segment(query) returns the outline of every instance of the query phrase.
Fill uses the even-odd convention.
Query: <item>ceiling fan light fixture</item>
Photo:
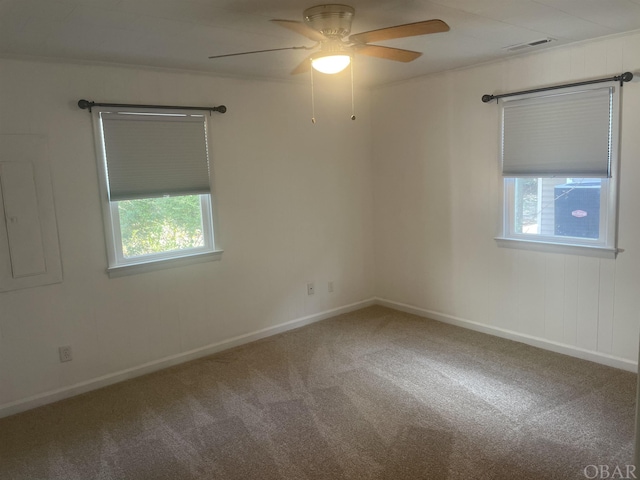
[[[341,72],[348,67],[351,62],[351,56],[344,53],[333,53],[331,54],[319,56],[312,58],[311,63],[313,68],[321,73],[330,74],[336,74]]]

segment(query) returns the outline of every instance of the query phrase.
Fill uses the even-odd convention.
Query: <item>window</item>
[[[104,108],[94,110],[94,114],[104,206],[103,210],[107,240],[108,272],[111,277],[220,258],[221,251],[215,249],[212,213],[207,131],[207,117],[205,113],[189,113],[120,109],[116,111]]]
[[[502,99],[502,168],[504,179],[503,234],[495,240],[502,246],[614,258],[617,251],[616,246],[618,146],[619,86],[614,82],[562,89]]]

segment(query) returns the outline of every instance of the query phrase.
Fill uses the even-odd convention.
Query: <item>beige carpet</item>
[[[584,479],[587,465],[625,466],[632,458],[636,375],[380,307],[371,307],[190,363],[18,415],[0,420],[0,479],[110,480],[115,479],[394,479]]]

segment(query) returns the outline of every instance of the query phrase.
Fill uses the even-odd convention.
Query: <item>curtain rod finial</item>
[[[94,102],[90,102],[84,99],[82,99],[78,101],[78,107],[82,109],[90,109],[93,103]]]
[[[491,101],[494,97],[495,96],[491,95],[486,94],[482,96],[482,101],[485,103],[487,103]]]

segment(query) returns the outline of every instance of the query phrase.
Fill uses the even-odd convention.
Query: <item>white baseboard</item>
[[[376,304],[453,325],[527,344],[543,349],[591,361],[635,373],[638,371],[638,363],[629,360],[599,352],[584,349],[574,346],[548,340],[496,327],[491,326],[445,314],[381,298],[375,298]]]
[[[317,322],[328,318],[377,304],[423,317],[516,341],[537,347],[637,373],[638,367],[637,363],[621,358],[543,339],[496,327],[486,325],[445,314],[381,298],[372,298],[290,321],[185,352],[174,355],[58,389],[46,392],[20,400],[0,405],[0,418],[8,416],[84,393],[206,356],[241,345]]]
[[[377,304],[374,299],[369,299],[296,319],[280,324],[185,352],[166,357],[134,367],[85,381],[66,387],[46,392],[13,402],[0,405],[0,418],[8,416],[107,386],[136,377],[203,357],[241,345],[317,322],[328,318]]]

